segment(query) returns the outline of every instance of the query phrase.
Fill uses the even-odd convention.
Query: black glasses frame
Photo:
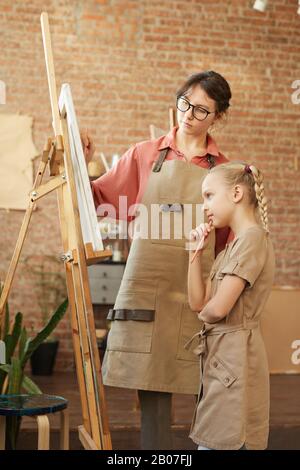
[[[207,118],[209,114],[213,114],[216,112],[210,112],[198,105],[192,105],[184,96],[180,96],[177,98],[176,105],[177,109],[180,111],[185,113],[186,112],[191,108],[192,108],[192,114],[195,119],[199,121],[203,121]],[[196,117],[194,112],[195,108],[201,109],[202,112],[203,110],[206,114],[206,116],[202,119],[200,119]],[[184,111],[181,110],[178,106],[178,104],[179,100],[183,100],[187,103],[189,107]]]

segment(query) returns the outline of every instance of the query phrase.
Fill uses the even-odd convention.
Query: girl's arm
[[[190,308],[195,311],[200,311],[207,302],[209,298],[210,294],[211,285],[210,278],[208,278],[207,285],[203,279],[202,270],[202,252],[200,252],[192,264],[191,261],[195,251],[190,251],[189,259],[188,282],[188,297]]]
[[[200,311],[209,299],[210,295],[210,288],[211,284],[209,278],[206,284],[203,278],[202,271],[202,254],[203,250],[207,244],[209,235],[212,230],[211,224],[204,223],[199,225],[196,229],[191,231],[190,236],[190,243],[194,243],[197,254],[195,258],[195,250],[190,250],[189,255],[188,284],[188,297],[190,308],[195,311]]]
[[[266,236],[264,231],[248,231],[236,243],[231,253],[229,262],[227,266],[223,267],[222,272],[224,276],[219,285],[216,293],[207,303],[199,314],[199,318],[208,323],[214,323],[221,320],[230,313],[242,292],[248,286],[251,288],[261,272],[266,261],[267,252],[266,245]]]
[[[229,314],[239,297],[242,293],[247,283],[247,281],[237,276],[233,275],[225,275],[215,295],[209,300],[207,302],[202,309],[199,315],[199,319],[203,320],[205,322],[210,323],[214,323],[219,321]]]

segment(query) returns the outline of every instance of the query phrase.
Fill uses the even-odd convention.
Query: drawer
[[[121,279],[123,275],[125,267],[125,265],[103,265],[97,264],[99,265],[93,265],[88,267],[89,278],[99,279],[104,278],[117,279]]]
[[[119,288],[121,283],[121,279],[115,280],[117,279],[100,279],[90,278],[90,286],[92,302],[94,304],[114,304],[116,299]]]

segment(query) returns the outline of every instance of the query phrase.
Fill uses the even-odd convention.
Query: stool
[[[6,416],[30,416],[37,419],[38,431],[38,450],[49,450],[50,438],[50,429],[49,420],[47,415],[51,413],[60,412],[60,448],[63,450],[69,450],[69,419],[67,407],[69,402],[66,399],[59,396],[40,394],[33,395],[27,394],[14,394],[10,395],[0,395],[0,450],[5,450]]]

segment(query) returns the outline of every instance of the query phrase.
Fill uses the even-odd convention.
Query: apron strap
[[[209,154],[207,154],[207,160],[209,167],[209,169],[212,169],[215,165],[216,164],[215,161],[215,157],[213,155]]]
[[[162,165],[167,155],[169,148],[168,146],[168,148],[161,150],[157,160],[155,162],[152,171],[155,172],[160,172]],[[215,165],[216,164],[214,155],[209,154],[208,153],[206,158],[209,166],[209,169],[212,169]]]
[[[155,162],[152,171],[155,172],[159,172],[161,169],[163,163],[165,159],[169,149],[169,147],[168,147],[165,149],[161,150],[158,158]]]
[[[107,319],[112,321],[117,320],[122,320],[127,321],[125,320],[147,321],[154,321],[155,312],[154,310],[136,309],[110,309],[108,314]]]

